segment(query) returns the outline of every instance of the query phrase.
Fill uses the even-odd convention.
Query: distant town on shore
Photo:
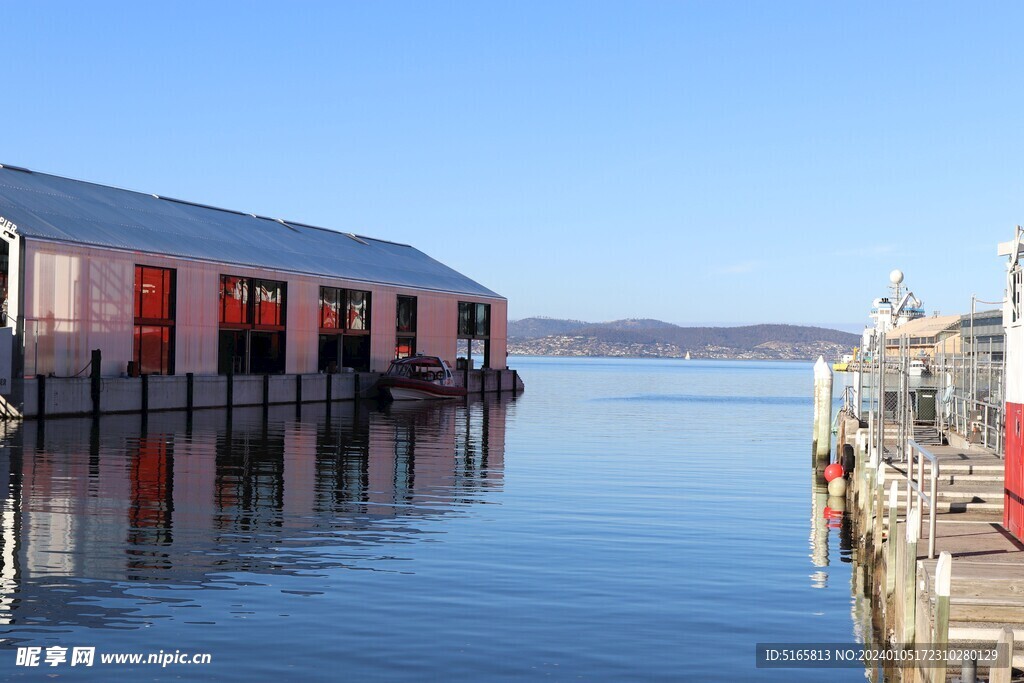
[[[508,322],[508,351],[512,355],[685,358],[688,352],[693,359],[809,360],[822,356],[830,360],[848,351],[859,343],[859,335],[820,327],[777,324],[764,324],[730,327],[684,327],[654,319],[632,319],[598,323],[539,317],[533,317]]]

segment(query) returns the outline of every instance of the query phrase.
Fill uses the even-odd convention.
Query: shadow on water
[[[401,551],[402,544],[422,542],[445,530],[435,522],[488,502],[502,488],[506,417],[515,399],[489,396],[460,403],[379,407],[370,402],[302,406],[300,418],[294,406],[159,414],[59,420],[7,425],[0,453],[0,490],[3,494],[0,563],[0,630],[7,648],[42,630],[52,633],[68,628],[136,629],[168,615],[167,607],[194,601],[197,591],[269,585],[277,575],[299,576],[340,569],[414,573]]]

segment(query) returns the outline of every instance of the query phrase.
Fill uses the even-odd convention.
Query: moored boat
[[[930,374],[930,371],[926,363],[923,359],[915,358],[910,361],[907,370],[908,375],[917,376],[928,374]]]
[[[393,400],[415,400],[456,398],[466,395],[466,388],[456,385],[449,365],[443,359],[433,356],[416,355],[411,357],[393,361],[386,374],[378,379],[378,389],[384,396]]]

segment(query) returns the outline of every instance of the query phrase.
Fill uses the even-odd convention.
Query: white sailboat
[[[691,356],[689,351],[687,351],[685,355],[685,360],[691,360]]]

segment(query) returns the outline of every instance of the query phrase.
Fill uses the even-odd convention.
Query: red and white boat
[[[447,399],[465,396],[467,392],[464,387],[456,385],[450,366],[443,359],[433,356],[416,355],[411,357],[393,361],[386,374],[380,377],[377,386],[382,395],[395,401],[402,400]]]

